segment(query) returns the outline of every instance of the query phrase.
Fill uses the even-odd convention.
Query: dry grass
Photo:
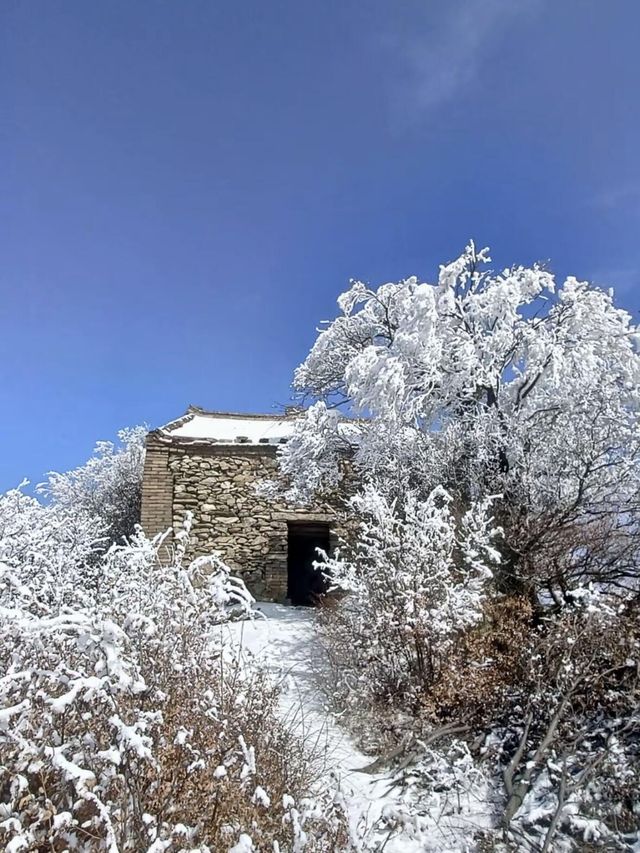
[[[487,601],[483,623],[460,636],[448,659],[447,666],[442,668],[437,679],[424,694],[422,712],[439,720],[462,719],[475,725],[489,723],[504,705],[507,696],[521,679],[523,660],[530,646],[533,628],[533,611],[529,599],[523,596],[504,596]]]
[[[81,699],[64,711],[64,719],[57,722],[66,742],[80,745],[74,761],[94,774],[97,783],[88,783],[85,795],[52,763],[46,748],[58,735],[44,729],[40,732],[41,762],[18,767],[17,750],[4,740],[0,773],[0,803],[16,802],[15,785],[23,785],[18,800],[20,823],[38,838],[38,843],[19,850],[48,851],[104,851],[109,849],[107,824],[100,812],[106,807],[119,851],[146,851],[155,837],[165,840],[164,850],[175,851],[203,846],[222,853],[235,845],[243,832],[251,837],[257,851],[291,851],[302,827],[308,838],[303,850],[313,853],[326,853],[349,848],[344,816],[328,797],[318,796],[308,800],[321,771],[322,754],[310,752],[278,714],[278,689],[262,672],[248,668],[242,660],[218,658],[216,670],[191,666],[187,673],[177,665],[177,657],[160,646],[148,664],[146,695],[120,696],[112,707]],[[144,758],[133,749],[120,752],[118,771],[105,773],[114,744],[114,730],[109,719],[114,710],[126,725],[147,715],[151,757]],[[0,829],[0,848],[5,849],[15,832],[10,825]],[[99,798],[92,799],[91,787],[101,792]]]

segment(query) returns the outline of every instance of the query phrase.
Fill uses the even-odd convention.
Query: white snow
[[[291,438],[299,427],[302,416],[290,416],[272,417],[260,414],[230,415],[223,413],[197,413],[189,413],[189,419],[174,428],[170,423],[161,429],[173,437],[214,442],[224,444],[240,444],[244,442],[250,444],[278,444]],[[340,437],[354,443],[358,442],[359,432],[357,424],[336,414],[337,430]]]
[[[248,443],[256,444],[263,440],[276,444],[290,436],[294,430],[295,419],[273,418],[258,416],[229,416],[212,414],[195,414],[186,422],[174,429],[170,429],[171,435],[184,438],[215,440],[224,443],[235,443],[237,439],[244,438],[248,439]]]
[[[325,775],[334,783],[345,799],[352,827],[365,827],[363,850],[381,849],[378,845],[384,844],[385,853],[418,853],[422,851],[462,851],[466,845],[460,846],[459,826],[443,825],[436,818],[421,822],[420,828],[413,828],[408,820],[406,829],[392,832],[379,821],[385,814],[410,815],[413,810],[397,787],[390,791],[391,779],[388,773],[360,772],[376,758],[363,754],[356,746],[352,738],[326,706],[326,701],[317,682],[317,641],[314,610],[261,602],[256,606],[268,618],[224,624],[222,631],[238,643],[275,676],[282,679],[284,689],[281,701],[281,712],[315,753],[319,751],[325,755]],[[473,821],[466,816],[467,829],[472,827]]]

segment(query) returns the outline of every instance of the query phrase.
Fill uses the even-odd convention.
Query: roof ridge
[[[290,419],[295,416],[299,415],[301,411],[279,413],[275,412],[271,413],[243,412],[224,411],[218,410],[209,410],[190,404],[185,415],[199,415],[223,418],[259,419],[280,420]]]
[[[287,422],[293,420],[301,414],[303,410],[299,409],[295,411],[287,411],[280,413],[246,413],[225,411],[207,410],[197,406],[190,404],[184,414],[158,427],[158,430],[166,432],[172,432],[192,420],[197,416],[221,420],[231,420],[238,419],[243,420]]]

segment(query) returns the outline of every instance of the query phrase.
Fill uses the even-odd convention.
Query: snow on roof
[[[297,413],[290,415],[274,415],[246,414],[206,411],[190,407],[185,416],[162,427],[161,432],[168,433],[173,437],[195,441],[207,441],[224,444],[278,444],[288,438],[293,431]]]

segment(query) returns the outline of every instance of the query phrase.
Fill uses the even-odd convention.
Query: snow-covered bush
[[[574,592],[572,606],[547,619],[522,647],[511,701],[502,709],[503,779],[506,797],[503,819],[504,829],[518,839],[526,849],[574,849],[587,842],[604,842],[612,849],[624,849],[638,831],[640,816],[636,795],[640,779],[640,624],[634,597],[621,601],[595,590],[585,589]]]
[[[411,491],[402,498],[389,499],[372,482],[351,500],[351,507],[361,520],[358,541],[350,559],[343,559],[339,553],[320,564],[336,588],[352,593],[331,610],[325,624],[332,659],[338,654],[343,686],[357,679],[356,702],[362,702],[362,691],[370,691],[371,697],[389,704],[418,701],[437,680],[458,635],[481,621],[492,566],[498,563],[498,555],[491,543],[498,531],[492,530],[488,501],[470,508],[460,517],[455,516],[450,495],[440,487],[423,499]],[[349,665],[346,661],[341,637],[348,643]]]
[[[221,631],[227,619],[249,614],[252,599],[241,581],[234,579],[217,556],[184,562],[189,523],[169,550],[174,556],[168,565],[158,559],[168,551],[162,535],[150,541],[138,530],[131,539],[104,552],[92,545],[104,533],[101,521],[79,516],[77,529],[58,504],[44,506],[16,491],[0,500],[0,846],[10,852],[38,849],[90,851],[234,850],[331,851],[339,848],[345,837],[344,820],[329,794],[308,798],[314,769],[306,751],[277,716],[278,690],[272,681],[223,642]]]
[[[141,426],[119,430],[117,444],[110,441],[97,442],[93,455],[85,464],[65,473],[51,472],[39,490],[60,508],[100,518],[105,526],[105,534],[109,542],[118,542],[133,533],[140,520],[140,510],[146,428]]]
[[[57,614],[63,606],[73,607],[92,606],[101,570],[96,561],[97,554],[105,548],[107,529],[102,520],[85,512],[53,503],[42,504],[35,498],[24,494],[21,489],[14,489],[0,496],[0,562],[3,566],[0,599],[5,606],[17,596],[29,596],[31,611],[48,614],[52,607]]]

